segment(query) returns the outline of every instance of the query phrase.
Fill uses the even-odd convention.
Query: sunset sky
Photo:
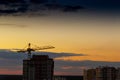
[[[37,15],[27,16],[21,15],[23,16],[1,16],[0,19],[0,49],[0,74],[22,74],[22,59],[23,59],[27,58],[25,54],[12,54],[16,52],[14,52],[8,51],[15,48],[21,49],[25,47],[29,42],[38,46],[44,46],[51,45],[55,47],[55,49],[46,50],[42,52],[41,53],[50,55],[55,61],[55,74],[58,75],[82,75],[83,73],[83,69],[86,69],[103,65],[104,66],[112,66],[119,67],[120,63],[120,17],[119,13],[115,12],[103,12],[86,10],[82,10],[78,12],[63,13],[65,12],[55,11],[48,12],[47,11],[48,15],[43,15],[39,16]],[[54,56],[57,54],[57,57]],[[39,53],[41,52],[36,52]],[[80,70],[79,72],[77,71]]]

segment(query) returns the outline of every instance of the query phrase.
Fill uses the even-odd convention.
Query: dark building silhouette
[[[73,76],[67,75],[69,76],[61,75],[54,75],[53,80],[83,80],[83,76]],[[22,77],[23,79],[23,75],[0,75],[0,80],[23,80]],[[120,80],[120,79],[116,79],[119,80]]]
[[[70,75],[72,76],[68,75],[55,75],[53,80],[83,80],[83,76],[76,76]]]
[[[100,67],[93,69],[89,69],[84,71],[84,80],[120,80],[120,76],[119,78],[120,73],[120,69],[119,68],[117,69],[114,67],[110,67],[104,66],[106,67],[102,66],[104,67]]]
[[[84,70],[84,80],[95,80],[96,78],[96,70],[94,69],[87,69],[89,70]]]
[[[29,59],[23,60],[23,80],[52,80],[53,79],[53,75],[54,63],[53,59],[50,58],[46,55],[33,55],[31,59]]]
[[[116,80],[116,68],[112,67],[100,67],[96,68],[96,80]]]
[[[118,68],[117,70],[117,74],[116,77],[117,75],[116,80],[120,80],[120,68]]]
[[[0,80],[22,80],[22,75],[0,75]]]

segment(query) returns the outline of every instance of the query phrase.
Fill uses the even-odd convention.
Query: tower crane
[[[37,47],[33,48],[31,47],[31,43],[28,44],[26,49],[15,49],[13,50],[17,50],[18,53],[26,53],[27,51],[28,57],[29,60],[31,57],[31,53],[37,51],[42,50],[56,48],[52,46],[47,46],[39,47],[35,45],[33,45]]]

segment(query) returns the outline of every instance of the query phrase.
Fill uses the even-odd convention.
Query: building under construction
[[[50,58],[46,55],[33,55],[31,59],[27,59],[23,60],[23,80],[52,80],[53,79],[54,63],[53,59]]]
[[[55,48],[53,46],[49,46],[39,47],[35,45],[34,46],[36,47],[31,47],[31,43],[30,42],[27,46],[27,48],[23,49],[13,49],[18,51],[16,52],[22,53],[26,53],[27,51],[28,57],[28,58],[23,60],[23,80],[52,80],[53,78],[54,67],[54,63],[53,59],[49,58],[49,56],[47,55],[32,55],[31,56],[32,52],[42,50]]]

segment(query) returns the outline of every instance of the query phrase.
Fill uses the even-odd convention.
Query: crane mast
[[[31,48],[31,44],[29,42],[27,50],[28,54],[28,59],[32,58],[31,57],[31,53],[32,49]]]

